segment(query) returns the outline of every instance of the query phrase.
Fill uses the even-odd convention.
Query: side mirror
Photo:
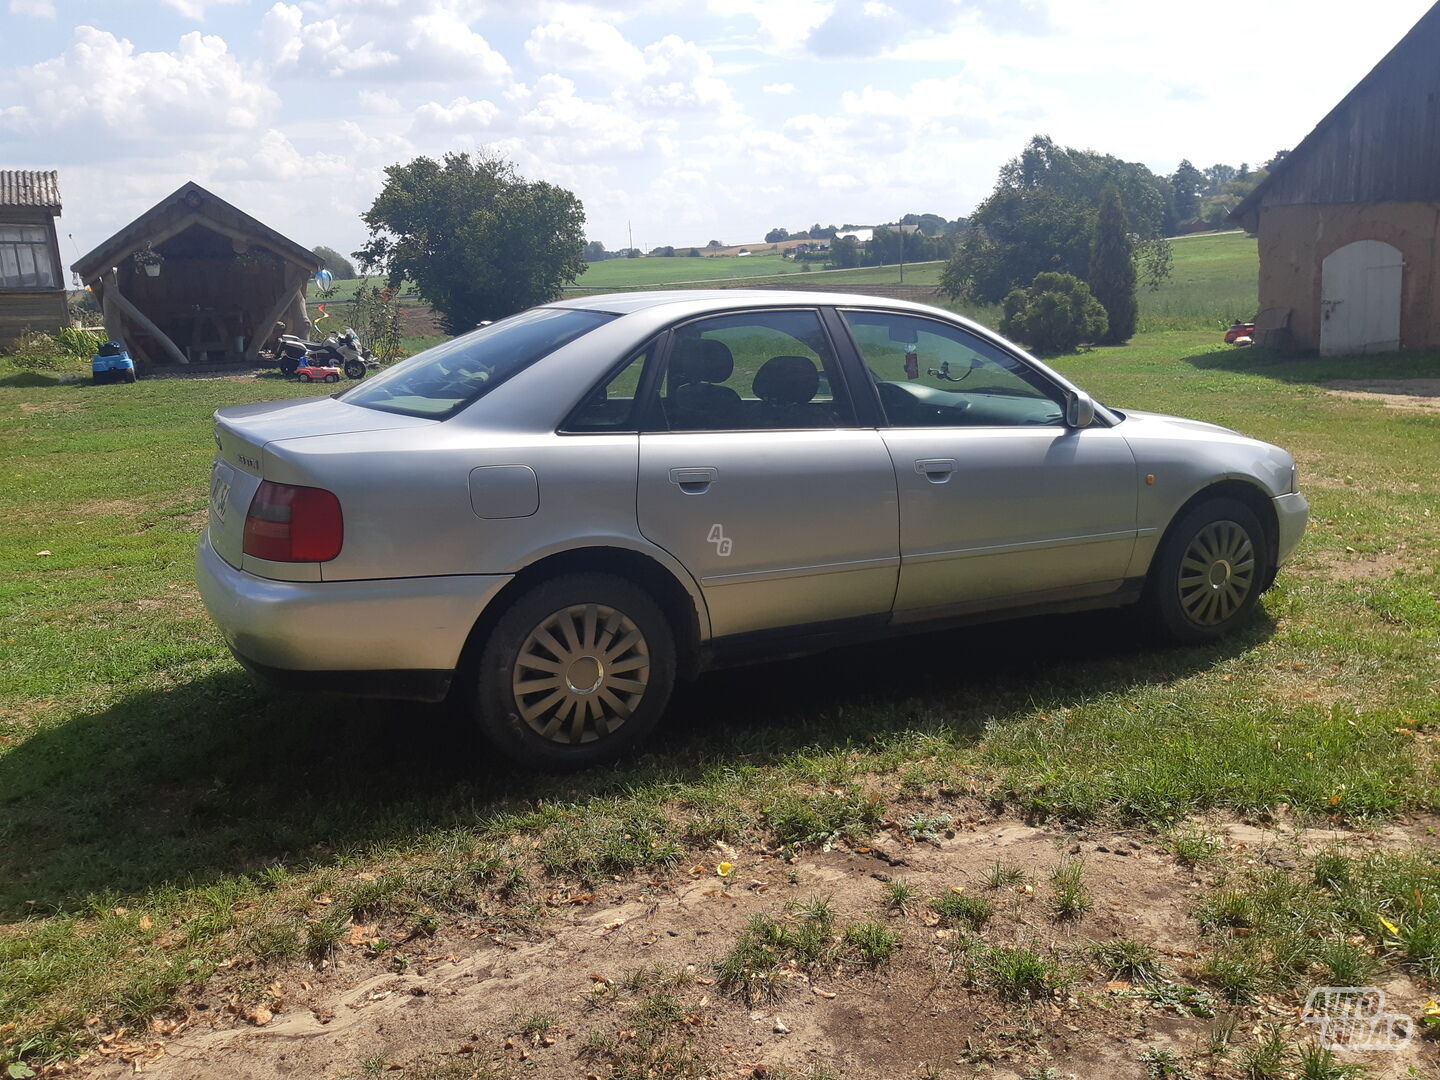
[[[1068,398],[1066,405],[1066,425],[1071,428],[1082,429],[1091,425],[1094,421],[1095,411],[1093,399],[1087,394],[1082,391],[1077,391]]]

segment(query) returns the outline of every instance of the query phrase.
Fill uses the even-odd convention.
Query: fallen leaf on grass
[[[356,924],[351,926],[348,940],[350,945],[363,945],[374,939],[377,929],[376,925],[364,925]]]
[[[836,992],[824,990],[818,987],[812,987],[812,992],[816,995],[828,999],[833,999],[837,996]]]
[[[268,1024],[273,1018],[273,1012],[266,1006],[262,1004],[257,1006],[245,1015],[246,1020],[255,1026],[262,1027]]]

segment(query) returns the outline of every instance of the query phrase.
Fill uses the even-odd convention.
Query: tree
[[[595,240],[590,240],[585,245],[583,257],[587,263],[603,261],[609,258],[609,254],[606,250],[602,242]]]
[[[846,269],[860,266],[860,255],[859,246],[854,236],[846,236],[831,241],[831,267],[839,269]]]
[[[335,280],[354,280],[357,276],[356,270],[350,260],[334,249],[324,245],[318,245],[311,249],[316,256],[320,258]]]
[[[1170,182],[1174,189],[1174,199],[1175,215],[1180,222],[1192,220],[1199,214],[1200,196],[1205,183],[1205,176],[1187,159],[1182,159],[1176,171],[1170,178]]]
[[[687,252],[687,257],[700,257],[701,254],[699,248],[691,247]]]
[[[555,297],[563,284],[573,282],[584,270],[583,206],[570,191],[545,182],[524,180],[509,161],[489,156],[450,153],[438,162],[426,156],[387,168],[385,186],[362,218],[371,234],[367,244],[355,255],[367,269],[379,268],[392,286],[408,278],[437,312],[449,333],[465,332],[481,321],[498,319]]]
[[[1170,278],[1173,266],[1173,246],[1168,238],[1158,237],[1135,244],[1134,259],[1138,279],[1150,291],[1157,291],[1163,282]]]
[[[721,241],[713,239],[707,243],[706,247],[711,250],[720,249],[724,247]]]
[[[770,243],[776,243],[790,239],[790,233],[784,228],[778,227],[769,231],[765,236],[765,242]]]
[[[1105,310],[1107,318],[1107,329],[1100,342],[1104,344],[1122,344],[1134,335],[1138,319],[1136,292],[1136,271],[1133,259],[1133,246],[1118,188],[1111,184],[1105,186],[1097,218],[1087,278],[1091,292]]]
[[[1142,239],[1164,234],[1174,222],[1173,190],[1168,180],[1151,173],[1145,166],[1089,151],[1060,147],[1047,137],[1035,136],[1018,157],[1002,167],[994,191],[970,217],[942,276],[942,289],[952,296],[970,296],[986,302],[1000,302],[1012,289],[1049,270],[1083,277],[1088,271],[1091,240],[1103,188],[1108,182],[1118,188],[1132,228]]]
[[[1083,342],[1098,340],[1107,330],[1105,311],[1084,282],[1071,275],[1047,272],[1037,275],[1029,288],[1015,288],[1004,298],[1000,332],[1028,344],[1036,352],[1052,354],[1071,351]]]

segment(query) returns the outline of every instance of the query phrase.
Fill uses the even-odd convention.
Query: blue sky
[[[526,4],[447,0],[0,0],[0,168],[59,168],[65,204],[62,228],[83,252],[190,178],[298,240],[351,251],[365,239],[359,216],[379,191],[386,165],[450,151],[487,151],[513,160],[524,174],[568,186],[586,205],[588,235],[613,249],[626,245],[628,222],[638,246],[755,242],[773,225],[872,224],[911,211],[966,215],[992,188],[997,169],[1036,132],[1171,172],[1183,156],[1197,164],[1257,162],[1295,144],[1429,7],[1428,0],[1277,2],[1197,6],[1121,0],[637,0],[619,6],[539,0]]]

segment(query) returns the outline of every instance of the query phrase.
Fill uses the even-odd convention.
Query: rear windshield
[[[426,350],[337,396],[348,404],[417,417],[444,419],[454,415],[515,374],[552,352],[616,317],[611,313],[557,308],[531,309]]]

